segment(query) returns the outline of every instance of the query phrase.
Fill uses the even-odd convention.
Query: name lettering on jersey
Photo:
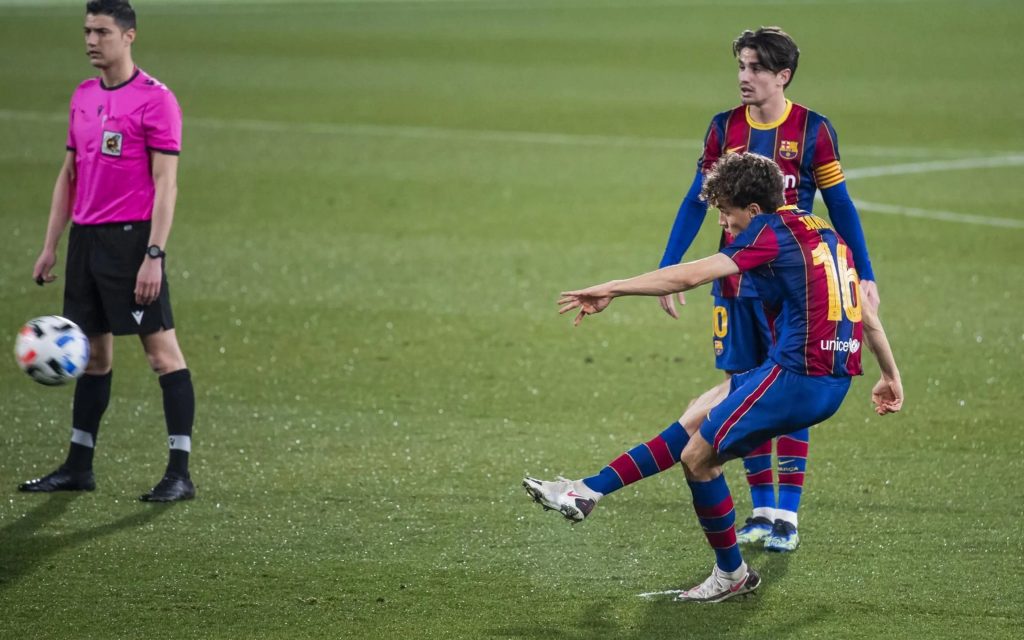
[[[800,216],[799,219],[805,226],[809,230],[831,229],[831,225],[827,222],[819,217],[814,215],[807,215],[805,216]]]
[[[797,185],[797,180],[796,176],[788,174],[784,174],[784,189],[795,189]]]
[[[821,349],[825,351],[857,353],[860,350],[861,342],[854,338],[842,341],[836,340],[821,340],[820,343]]]
[[[796,158],[799,153],[799,145],[798,141],[782,140],[780,143],[779,152],[779,156],[784,159],[791,160]]]
[[[103,131],[103,136],[102,153],[105,155],[119,157],[122,155],[122,134],[118,132],[108,131]]]

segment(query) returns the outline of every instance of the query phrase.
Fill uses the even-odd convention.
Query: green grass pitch
[[[1024,353],[1024,182],[1024,87],[1020,73],[1024,9],[1018,1],[597,1],[185,2],[137,0],[140,22],[135,61],[174,89],[186,113],[179,200],[168,263],[180,339],[196,381],[198,406],[193,467],[198,499],[164,508],[135,501],[161,474],[167,451],[159,390],[134,339],[117,340],[113,399],[98,439],[98,491],[83,495],[21,495],[15,484],[51,470],[65,455],[72,389],[39,387],[19,373],[10,355],[0,370],[0,638],[501,638],[535,640],[698,638],[1014,638],[1024,623],[1024,447],[1021,430]],[[638,593],[687,586],[704,578],[712,562],[679,471],[667,472],[605,500],[587,523],[574,527],[531,504],[519,485],[522,475],[586,474],[675,419],[691,396],[714,382],[707,291],[692,292],[680,321],[668,319],[653,300],[625,300],[577,330],[554,312],[558,291],[655,267],[710,117],[738,100],[729,43],[740,29],[778,23],[795,36],[804,53],[789,96],[830,116],[838,130],[852,196],[868,204],[861,211],[883,298],[882,313],[904,374],[907,402],[903,414],[879,420],[868,410],[873,364],[836,417],[813,431],[797,554],[746,554],[765,580],[757,596],[709,607],[641,600]],[[0,2],[0,347],[9,354],[22,321],[61,309],[61,287],[38,288],[30,281],[63,148],[67,99],[89,70],[81,43],[82,2]],[[741,519],[750,505],[740,466],[726,470]],[[718,242],[712,214],[691,255],[711,253]]]

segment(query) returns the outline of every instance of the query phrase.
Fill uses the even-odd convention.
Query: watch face
[[[147,252],[148,255],[153,258],[158,258],[164,256],[162,251],[158,246],[153,245],[153,246],[148,247]]]

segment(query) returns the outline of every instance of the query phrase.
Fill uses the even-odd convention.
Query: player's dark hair
[[[750,48],[756,51],[761,64],[776,74],[787,68],[791,71],[790,79],[785,83],[784,88],[788,87],[796,73],[800,52],[793,38],[779,28],[778,26],[760,27],[757,31],[745,30],[733,41],[732,48],[734,57],[738,57],[741,50],[745,48]]]
[[[134,10],[130,3],[126,0],[90,0],[86,5],[86,14],[111,16],[119,27],[123,30],[136,29],[136,15]]]
[[[753,153],[732,153],[720,158],[712,167],[706,176],[700,197],[714,206],[727,205],[744,208],[756,202],[764,212],[774,212],[784,205],[784,180],[782,172],[776,163],[770,159]]]

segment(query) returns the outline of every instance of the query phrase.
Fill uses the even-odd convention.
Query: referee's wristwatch
[[[162,250],[160,246],[154,244],[147,247],[146,252],[146,256],[150,258],[157,259],[161,259],[165,258],[166,252]]]

